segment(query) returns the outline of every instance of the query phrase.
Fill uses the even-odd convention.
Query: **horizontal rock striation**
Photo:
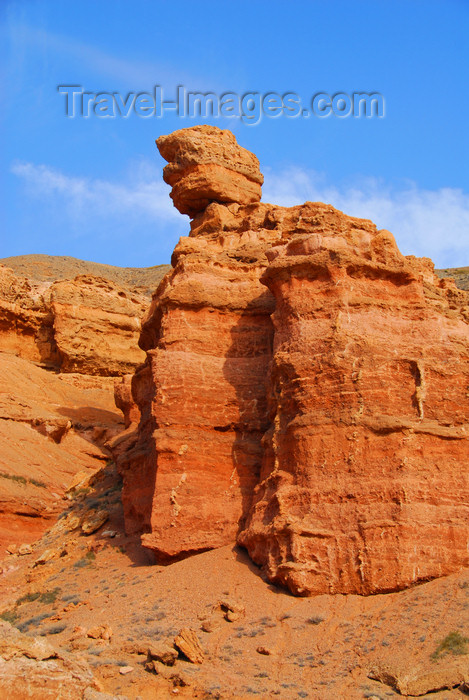
[[[329,205],[313,203],[287,208],[262,203],[233,187],[233,172],[254,183],[258,164],[236,145],[233,136],[210,127],[194,127],[158,139],[159,150],[169,163],[164,172],[176,206],[192,217],[190,236],[181,238],[172,257],[173,268],[157,288],[139,340],[148,358],[132,379],[132,395],[141,413],[140,424],[117,457],[124,480],[124,508],[128,532],[142,532],[142,542],[164,562],[237,541],[265,571],[268,578],[299,595],[333,592],[366,594],[394,590],[468,566],[468,427],[469,323],[468,297],[450,281],[436,278],[431,261],[402,256],[390,232],[378,231],[371,222],[346,216]]]
[[[10,269],[0,264],[0,349],[59,371],[105,376],[119,376],[133,371],[146,357],[137,345],[141,327],[141,320],[148,307],[148,299],[143,294],[131,291],[110,280],[86,274],[77,276],[72,280],[42,281],[38,283],[31,279],[17,275]]]
[[[238,145],[234,136],[230,131],[204,125],[183,129],[159,138],[157,144],[159,151],[168,164],[163,171],[164,179],[172,188],[171,194],[175,207],[183,214],[188,214],[191,218],[203,211],[211,202],[234,203],[245,204],[260,201],[263,179],[256,156]]]
[[[314,236],[269,251],[271,263],[261,279],[275,296],[274,329],[274,357],[269,374],[270,429],[265,438],[265,455],[261,479],[246,528],[238,538],[255,562],[264,567],[270,580],[286,585],[294,594],[337,593],[371,593],[395,590],[459,570],[468,564],[468,509],[469,485],[466,466],[469,453],[469,397],[466,384],[469,374],[468,295],[434,276],[431,263],[401,256],[389,232],[358,231],[352,227],[340,236]]]

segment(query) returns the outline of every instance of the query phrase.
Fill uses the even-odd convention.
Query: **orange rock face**
[[[108,377],[86,377],[82,375],[52,373],[10,353],[0,353],[0,557],[9,544],[32,542],[46,530],[64,508],[63,494],[78,472],[91,474],[108,460],[109,456],[102,448],[105,442],[122,429],[122,419],[113,404],[113,379]]]
[[[468,564],[468,479],[469,395],[466,390],[469,373],[468,301],[466,293],[435,277],[430,263],[401,256],[389,232],[354,228],[346,220],[340,235],[312,235],[270,251],[271,264],[261,279],[275,295],[274,329],[274,357],[269,374],[269,397],[271,428],[265,438],[265,455],[261,478],[246,528],[238,538],[255,562],[264,566],[269,579],[289,587],[294,594],[337,593],[371,593],[396,590],[455,571]]]
[[[269,315],[273,309],[271,294],[258,282],[263,264],[251,255],[246,262],[229,258],[218,241],[208,238],[183,238],[173,256],[175,267],[159,288],[142,331],[141,344],[147,351],[147,363],[133,378],[133,392],[142,414],[138,442],[130,454],[128,464],[123,466],[125,503],[128,531],[151,530],[144,537],[145,544],[158,552],[161,558],[176,557],[234,541],[242,519],[247,512],[252,492],[258,478],[262,452],[259,442],[266,428],[265,374],[270,358],[272,328]]]
[[[29,360],[57,365],[58,357],[53,337],[53,315],[45,303],[40,289],[36,287],[25,277],[17,275],[10,268],[0,265],[0,350],[13,353]]]
[[[233,203],[245,204],[260,201],[263,179],[256,156],[238,145],[234,136],[230,131],[204,125],[187,128],[159,138],[157,144],[160,153],[169,163],[164,169],[164,180],[173,188],[171,194],[175,207],[182,213],[192,217],[201,212],[212,202]]]
[[[80,275],[72,281],[63,280],[55,282],[50,289],[50,303],[54,318],[54,337],[60,359],[61,371],[115,376],[127,373],[134,369],[144,358],[137,345],[141,325],[140,321],[147,307],[147,302],[145,298],[124,290],[112,281],[89,275]]]
[[[38,284],[26,277],[15,275],[11,269],[0,265],[0,349],[64,372],[77,372],[94,375],[107,376],[121,375],[133,371],[146,357],[137,344],[141,326],[141,320],[148,306],[147,297],[123,288],[113,281],[90,275],[80,275],[72,279]]]
[[[367,221],[348,217],[325,204],[309,203],[287,209],[246,199],[223,183],[224,196],[198,183],[200,172],[209,179],[207,164],[222,162],[225,173],[240,172],[238,150],[226,148],[227,133],[197,126],[163,138],[157,145],[170,162],[165,171],[176,206],[193,217],[190,236],[181,239],[173,254],[173,269],[159,287],[141,332],[140,346],[147,351],[147,362],[132,379],[133,394],[142,414],[138,432],[119,462],[124,479],[124,505],[128,531],[143,532],[142,542],[164,559],[176,558],[238,540],[272,580],[300,595],[331,592],[366,594],[394,590],[458,570],[469,563],[467,500],[469,339],[468,295],[435,275],[430,261],[401,256],[391,235]]]

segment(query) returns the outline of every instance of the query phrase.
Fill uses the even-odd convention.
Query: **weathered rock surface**
[[[167,267],[150,269],[152,273],[142,270],[143,276],[140,281],[136,271],[97,265],[75,260],[61,264],[52,256],[26,256],[10,259],[16,270],[0,265],[0,350],[9,352],[59,371],[105,376],[119,376],[132,371],[146,358],[137,345],[142,319],[149,305],[148,284],[152,277],[155,288]],[[88,273],[76,275],[77,270],[87,270],[87,266],[95,273],[103,269],[111,278]]]
[[[273,296],[258,282],[266,262],[255,232],[247,232],[240,244],[240,233],[227,231],[224,240],[212,233],[181,239],[173,257],[175,268],[160,285],[142,332],[140,343],[148,352],[147,363],[133,377],[133,395],[142,413],[138,442],[121,463],[124,480],[123,498],[128,532],[148,531],[143,541],[163,558],[175,557],[234,541],[242,520],[249,508],[251,496],[258,479],[262,455],[261,438],[267,428],[265,378],[271,355]],[[207,220],[208,229],[226,207],[212,203]],[[268,207],[256,204],[250,225],[254,228],[256,215],[263,219]],[[267,240],[280,235],[267,230]]]
[[[44,639],[27,637],[9,624],[0,620],[0,685],[2,696],[5,700],[22,700],[27,697],[37,700],[55,700],[59,698],[66,700],[74,700],[82,696],[86,688],[93,688],[95,684],[88,664],[82,660],[74,658],[69,654],[55,649]]]
[[[62,496],[76,473],[82,472],[82,479],[91,474],[110,457],[102,449],[103,443],[122,429],[122,418],[116,410],[113,400],[113,378],[66,374],[54,374],[9,353],[0,353],[0,553],[8,544],[32,542],[42,533],[64,507]]]
[[[59,281],[54,283],[50,289],[50,305],[54,319],[54,338],[60,359],[60,369],[64,372],[78,372],[104,376],[125,374],[135,368],[144,358],[137,344],[141,326],[140,321],[147,307],[146,298],[132,294],[108,280],[83,274],[72,281]]]
[[[197,634],[194,629],[187,628],[183,628],[176,637],[174,641],[175,646],[180,650],[189,661],[195,664],[202,664],[204,660],[204,654],[199,641]]]
[[[182,213],[193,217],[204,210],[212,202],[247,204],[260,201],[263,179],[256,156],[238,145],[234,136],[230,131],[211,126],[201,125],[162,136],[156,142],[162,157],[169,162],[163,172],[165,182],[172,186],[171,197],[176,208]]]
[[[401,256],[390,233],[378,230],[370,221],[350,218],[326,204],[310,203],[288,209],[258,202],[247,204],[244,195],[207,196],[190,174],[211,172],[206,163],[222,161],[227,172],[239,172],[240,154],[225,147],[227,133],[198,127],[177,132],[158,142],[162,155],[170,161],[164,176],[174,186],[173,197],[178,208],[194,217],[189,238],[181,238],[172,258],[173,269],[158,288],[141,332],[140,345],[147,353],[147,363],[137,371],[132,382],[133,397],[142,414],[137,436],[118,460],[124,479],[124,507],[128,532],[143,532],[142,541],[164,561],[233,542],[236,538],[265,569],[268,577],[302,595],[327,592],[366,593],[394,590],[468,566],[467,478],[469,397],[466,386],[469,374],[468,297],[450,281],[436,278],[431,261]]]
[[[394,590],[455,571],[469,564],[467,507],[469,484],[466,467],[469,450],[469,397],[466,387],[469,374],[469,308],[466,294],[433,274],[431,262],[403,257],[388,231],[375,231],[370,225],[358,228],[344,218],[342,233],[313,234],[269,251],[270,265],[262,279],[275,296],[274,355],[268,378],[271,427],[264,439],[265,455],[260,482],[246,528],[238,537],[256,563],[263,564],[270,579],[288,586],[296,595],[329,592],[366,594]]]
[[[53,337],[53,315],[45,303],[40,288],[32,283],[27,278],[18,276],[10,269],[0,264],[0,350],[15,354],[29,360],[57,365],[59,361]]]
[[[132,383],[133,375],[127,374],[115,380],[114,389],[114,397],[116,406],[122,411],[124,417],[125,429],[129,428],[133,424],[138,424],[140,419],[140,412],[138,407],[133,398],[132,391]]]
[[[28,278],[29,282],[35,286],[48,285],[59,280],[72,280],[81,275],[89,275],[106,279],[111,281],[130,292],[143,295],[150,299],[159,282],[169,269],[170,265],[158,265],[146,268],[124,268],[111,265],[82,260],[67,256],[54,256],[42,254],[29,254],[31,255],[13,256],[0,259],[0,263],[11,269],[19,278]]]
[[[431,693],[460,686],[469,680],[469,664],[465,658],[453,658],[438,663],[416,664],[412,660],[407,662],[383,661],[374,664],[369,673],[368,677],[390,686],[404,696],[421,696]]]

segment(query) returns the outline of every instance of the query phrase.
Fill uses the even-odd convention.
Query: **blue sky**
[[[1,0],[0,41],[4,106],[1,113],[7,142],[2,152],[2,211],[0,257],[36,253],[64,255],[124,266],[149,266],[167,262],[179,236],[188,234],[189,220],[172,209],[168,188],[161,180],[162,161],[153,142],[159,135],[206,121],[233,130],[240,144],[256,153],[265,176],[263,200],[288,205],[308,200],[329,202],[349,214],[372,219],[381,228],[391,229],[404,253],[430,256],[439,267],[469,265],[469,146],[468,127],[469,3],[465,0],[391,0],[236,1],[81,0],[75,3],[56,0]],[[57,85],[80,85],[89,92],[151,92],[154,85],[162,85],[166,99],[174,99],[178,84],[191,91],[216,92],[297,93],[306,104],[314,93],[380,92],[385,98],[385,118],[263,118],[255,126],[234,118],[190,119],[166,112],[163,118],[142,118],[133,113],[127,118],[66,118],[64,96],[57,93]]]

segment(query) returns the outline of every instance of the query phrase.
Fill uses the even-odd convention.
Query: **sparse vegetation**
[[[58,634],[65,630],[67,626],[68,625],[61,623],[63,624],[59,624],[48,627],[41,632],[41,636],[46,636]]]
[[[18,619],[18,615],[16,611],[14,610],[6,610],[0,614],[0,619],[1,619],[13,625],[15,625]]]
[[[431,657],[434,661],[447,654],[460,655],[468,654],[468,646],[469,639],[461,635],[460,631],[455,631],[448,634],[440,643],[432,654]]]
[[[89,551],[85,554],[85,556],[78,560],[73,564],[74,568],[81,568],[89,566],[91,566],[92,563],[96,558],[95,552]]]
[[[313,625],[317,625],[324,621],[324,618],[318,614],[307,619],[306,620],[307,623]]]
[[[19,475],[11,474],[4,472],[0,472],[0,478],[7,479],[20,484],[24,485],[31,484],[37,487],[42,488],[47,488],[47,484],[34,478],[26,477]]]
[[[56,588],[50,591],[46,591],[41,594],[38,599],[40,603],[47,604],[51,604],[55,602],[61,590],[58,586]]]
[[[23,604],[26,603],[32,602],[36,600],[40,597],[41,593],[39,591],[35,592],[32,592],[27,594],[23,596],[18,599],[17,600],[15,605],[18,606]]]
[[[38,623],[39,623],[46,619],[50,616],[48,612],[44,612],[28,619],[16,625],[18,629],[22,632],[26,632],[32,627],[36,627]]]
[[[55,589],[47,591],[42,592],[38,591],[29,593],[23,596],[16,601],[15,605],[18,606],[23,604],[32,602],[37,601],[44,604],[51,604],[55,602],[61,590],[60,588],[56,587]]]

